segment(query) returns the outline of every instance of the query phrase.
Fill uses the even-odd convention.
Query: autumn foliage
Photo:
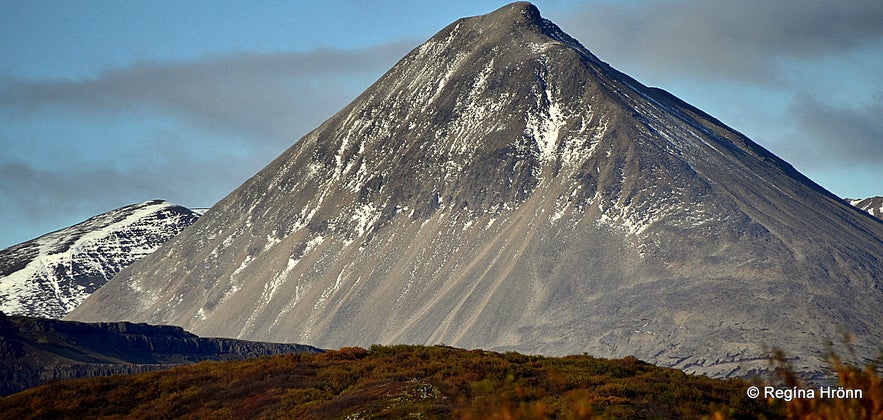
[[[442,346],[401,346],[341,349],[320,354],[294,354],[231,362],[205,362],[164,371],[52,383],[0,399],[0,418],[293,418],[304,419],[351,418],[400,418],[418,415],[426,418],[509,419],[639,417],[660,418],[697,417],[721,411],[733,417],[779,416],[765,402],[746,398],[744,381],[711,379],[651,365],[630,357],[611,361],[583,355],[559,358],[459,349]]]
[[[838,387],[845,389],[862,391],[862,398],[796,398],[789,401],[768,401],[771,406],[783,410],[787,419],[814,419],[841,420],[858,419],[883,420],[883,380],[876,365],[871,362],[862,367],[845,363],[838,354],[831,352],[828,357],[831,370],[836,374]],[[813,388],[812,384],[803,383],[788,363],[786,355],[780,351],[776,351],[773,360],[776,370],[776,382],[788,388]],[[843,341],[849,347],[849,337]]]

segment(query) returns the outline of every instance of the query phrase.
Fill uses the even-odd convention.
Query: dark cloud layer
[[[362,50],[323,50],[295,53],[258,54],[245,52],[207,58],[190,62],[139,62],[129,67],[107,71],[93,80],[33,80],[7,79],[0,89],[0,102],[5,107],[24,114],[49,107],[65,108],[68,112],[87,111],[119,112],[147,110],[177,116],[206,128],[232,129],[259,142],[294,142],[293,136],[308,131],[351,99],[407,52],[409,44],[395,43]]]
[[[883,74],[879,60],[883,58],[883,2],[876,0],[743,0],[650,0],[639,2],[611,2],[583,6],[560,21],[563,27],[602,59],[646,83],[670,88],[672,84],[690,85],[694,92],[703,92],[707,100],[716,101],[715,92],[721,87],[743,86],[752,92],[763,92],[755,100],[765,106],[753,109],[748,95],[740,113],[744,125],[736,128],[757,134],[756,139],[809,175],[837,167],[846,168],[859,166],[871,173],[883,173]],[[770,100],[783,102],[778,107],[769,105]],[[883,190],[870,191],[864,194],[883,194]],[[727,122],[726,115],[715,115]],[[769,123],[778,126],[769,131]]]
[[[867,167],[876,169],[878,173],[883,173],[883,93],[875,95],[876,102],[869,104],[859,104],[855,107],[836,106],[822,101],[811,95],[805,94],[798,95],[785,115],[796,123],[796,132],[789,136],[790,142],[786,145],[792,154],[802,161],[808,162],[817,168],[826,169],[834,167]]]
[[[782,59],[811,59],[883,41],[883,2],[876,0],[851,1],[847,0],[747,0],[739,1],[717,0],[652,0],[636,4],[621,2],[584,7],[564,19],[565,28],[590,49],[615,63],[622,63],[641,69],[648,75],[659,74],[665,77],[676,77],[732,80],[736,79],[755,84],[766,84],[779,80],[778,66]]]
[[[0,248],[33,238],[34,225],[42,233],[76,223],[92,215],[131,203],[161,198],[192,206],[210,206],[273,159],[276,155],[358,95],[416,43],[391,44],[360,50],[322,50],[298,53],[284,52],[272,54],[238,53],[187,62],[139,62],[129,67],[110,70],[91,80],[36,80],[8,79],[0,82],[0,114],[17,124],[42,125],[45,119],[60,114],[85,121],[107,119],[130,122],[139,131],[131,141],[138,141],[141,154],[108,164],[109,156],[80,153],[53,168],[9,155],[0,157],[0,218],[5,222],[0,237]],[[156,117],[181,121],[177,128],[150,127]],[[61,138],[41,140],[42,145],[61,145],[75,140]],[[0,143],[18,142],[9,131],[0,130]],[[90,143],[93,148],[102,141],[92,139]]]
[[[249,174],[241,173],[240,169],[248,170],[247,165],[235,165],[221,153],[206,153],[206,160],[186,159],[190,164],[183,164],[182,159],[173,160],[151,157],[144,162],[131,162],[126,165],[109,166],[79,162],[68,167],[43,167],[20,161],[0,161],[0,198],[4,201],[0,207],[0,217],[3,221],[0,239],[5,247],[78,222],[97,214],[129,204],[160,198],[186,205],[207,206],[228,193]],[[32,229],[40,228],[35,235]]]

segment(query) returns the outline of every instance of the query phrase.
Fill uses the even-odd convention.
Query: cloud
[[[0,143],[7,152],[0,159],[0,218],[5,222],[0,237],[0,247],[11,245],[117,207],[160,197],[186,206],[210,206],[272,160],[279,153],[352,100],[410,49],[414,43],[394,43],[358,50],[318,50],[306,52],[253,53],[243,52],[208,57],[190,62],[139,62],[127,67],[109,70],[90,80],[31,80],[8,78],[0,82]]]
[[[78,168],[42,168],[22,162],[0,162],[0,194],[10,199],[5,205],[15,205],[23,209],[28,216],[36,220],[60,208],[75,206],[77,202],[118,201],[123,205],[155,198],[199,199],[219,193],[226,194],[231,188],[211,187],[216,184],[225,184],[231,181],[227,171],[223,171],[224,160],[218,159],[216,165],[182,165],[174,163],[121,167],[103,166],[82,166]]]
[[[737,79],[754,84],[767,84],[779,78],[778,69],[781,60],[807,60],[883,42],[883,2],[876,0],[847,1],[839,0],[747,0],[741,1],[671,0],[652,0],[638,3],[612,2],[583,7],[561,20],[564,28],[604,59],[641,69],[647,75],[725,80]]]
[[[646,0],[633,2],[582,3],[558,21],[564,29],[605,61],[645,83],[662,87],[704,109],[738,130],[747,133],[812,178],[839,194],[880,194],[877,174],[883,172],[881,117],[883,110],[878,89],[883,81],[879,64],[883,54],[883,2],[876,0],[751,0],[737,1],[715,0]]]
[[[795,121],[797,129],[786,138],[788,153],[798,159],[805,165],[816,168],[827,169],[838,167],[867,167],[877,169],[877,173],[883,172],[883,98],[883,92],[877,92],[874,103],[843,106],[823,102],[814,96],[805,93],[797,95],[786,113],[786,118]]]
[[[92,131],[62,138],[68,121],[81,121],[117,136],[117,128],[103,128],[107,120],[117,120],[116,127],[131,124],[136,135],[124,141],[140,143],[133,155],[86,159],[87,152],[68,157],[59,167],[51,167],[8,152],[0,158],[0,218],[5,221],[0,237],[0,246],[14,243],[10,236],[14,226],[40,223],[39,233],[69,225],[111,208],[159,197],[186,205],[209,206],[269,162],[279,152],[343,107],[419,42],[415,40],[356,50],[324,50],[266,53],[241,52],[209,56],[193,61],[145,61],[105,71],[94,78],[79,80],[0,79],[0,123],[37,125],[42,128],[31,131],[0,127],[0,143],[23,142],[16,132],[38,137],[54,126],[43,144],[66,141],[79,148]],[[611,2],[576,7],[561,18],[549,16],[602,59],[643,81],[670,89],[672,80],[686,80],[701,91],[715,92],[715,85],[734,89],[731,81],[752,85],[765,92],[781,83],[779,97],[791,98],[781,90],[805,91],[778,109],[752,110],[753,95],[747,95],[744,121],[755,121],[753,132],[768,134],[768,123],[789,134],[770,137],[777,152],[801,169],[857,165],[880,169],[883,107],[879,96],[868,105],[825,100],[825,94],[800,85],[786,69],[800,68],[800,63],[823,59],[848,67],[847,53],[883,45],[883,1],[748,0],[744,1],[650,0],[635,3]],[[871,84],[879,80],[879,69],[871,69]],[[867,69],[853,70],[843,75],[868,74]],[[64,114],[63,123],[43,121]],[[165,122],[151,128],[158,115]]]
[[[293,143],[295,134],[302,134],[314,127],[353,98],[408,51],[408,43],[394,43],[358,50],[318,50],[307,52],[256,53],[242,52],[210,57],[190,62],[138,62],[128,67],[109,70],[94,79],[80,80],[29,80],[9,78],[0,85],[0,101],[4,107],[26,115],[46,108],[64,109],[68,112],[101,112],[149,111],[175,116],[208,129],[234,130],[254,140]]]
[[[3,220],[3,228],[0,234],[0,248],[31,239],[42,234],[62,228],[84,220],[89,217],[127,203],[109,202],[102,196],[118,194],[123,201],[129,196],[124,183],[108,182],[122,178],[115,171],[104,168],[93,168],[79,173],[63,172],[40,169],[22,162],[0,162],[0,198],[4,202],[0,206],[0,216]],[[137,198],[136,202],[145,201]]]
[[[211,205],[242,181],[241,174],[228,170],[229,161],[214,158],[212,162],[201,162],[189,165],[183,165],[171,162],[115,167],[111,166],[82,164],[74,167],[54,168],[44,168],[21,161],[0,161],[0,218],[4,219],[3,230],[0,234],[0,247],[30,239],[41,234],[79,222],[91,216],[118,207],[157,198],[161,198],[187,205]]]

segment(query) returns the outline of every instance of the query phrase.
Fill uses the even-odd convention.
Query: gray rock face
[[[864,199],[847,199],[852,205],[866,212],[879,219],[883,219],[883,196],[876,196]]]
[[[0,395],[6,395],[53,380],[135,373],[164,369],[179,365],[208,360],[235,360],[277,354],[322,351],[309,346],[293,344],[262,343],[216,338],[201,338],[185,331],[179,327],[124,323],[111,323],[89,324],[16,316],[7,316],[0,311]]]
[[[69,315],[72,320],[126,320],[181,325],[199,334],[308,343],[322,347],[399,343],[436,344],[559,355],[585,352],[606,357],[633,355],[654,363],[717,376],[742,375],[767,367],[765,346],[780,346],[795,358],[795,366],[810,373],[823,368],[824,340],[852,331],[860,355],[873,357],[883,342],[883,225],[840,200],[752,141],[664,91],[645,86],[605,64],[526,3],[515,3],[483,16],[458,20],[412,51],[365,92],[216,205],[202,220],[156,253],[126,269]]]

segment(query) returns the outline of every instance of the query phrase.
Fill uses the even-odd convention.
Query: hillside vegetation
[[[748,383],[740,380],[718,380],[651,365],[630,357],[611,361],[583,355],[559,358],[459,349],[442,346],[400,346],[344,349],[318,354],[292,354],[229,362],[205,362],[160,372],[55,382],[0,399],[0,418],[23,418],[98,417],[109,418],[318,418],[590,418],[595,417],[696,418],[711,414],[735,418],[782,417],[783,408],[744,396]]]

